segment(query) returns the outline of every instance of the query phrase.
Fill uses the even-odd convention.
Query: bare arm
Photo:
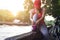
[[[33,21],[33,9],[32,9],[29,11],[30,15],[30,20]]]
[[[33,13],[34,9],[33,9],[29,11],[31,12],[29,12],[30,14],[30,18],[32,26],[34,22],[33,19],[33,15],[34,11]]]
[[[30,15],[30,20],[33,21],[33,16],[31,12]]]

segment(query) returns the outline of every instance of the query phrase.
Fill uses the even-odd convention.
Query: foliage
[[[55,18],[51,15],[46,15],[44,20],[47,26],[51,27],[51,26],[55,25]]]
[[[21,21],[23,21],[25,16],[23,11],[19,11],[17,14],[16,18],[20,20]]]
[[[33,4],[32,0],[25,0],[24,3],[24,12],[25,20],[26,22],[30,22],[29,15],[29,11],[33,8]]]
[[[26,12],[27,10],[27,12],[31,9],[33,8],[33,4],[32,0],[25,0],[24,3],[24,8]]]
[[[51,0],[46,0],[46,12],[47,14],[51,14],[52,4],[51,5]]]
[[[14,18],[11,12],[7,10],[0,10],[0,21],[6,22],[7,21],[13,21]]]
[[[55,17],[60,16],[60,6],[59,2],[60,0],[53,0],[52,3],[53,6],[51,7],[53,8],[52,11],[52,15]]]
[[[46,25],[49,26],[53,26],[55,22],[55,21],[50,20],[52,21],[47,21],[45,20]]]
[[[16,18],[22,22],[28,22],[29,20],[28,13],[27,15],[25,11],[19,11],[17,14]]]
[[[50,2],[49,4],[51,4],[51,5],[49,5],[50,7],[48,8],[48,12],[53,15],[53,17],[57,17],[57,16],[60,16],[60,0],[49,0],[48,2]],[[51,1],[51,2],[50,1]],[[50,12],[49,11],[50,11]]]

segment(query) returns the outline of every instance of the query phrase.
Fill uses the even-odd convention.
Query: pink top
[[[38,19],[42,17],[42,13],[41,11],[38,15]],[[40,24],[43,24],[44,22],[44,17],[40,22]]]
[[[42,11],[43,13],[42,9],[38,15],[37,20],[41,18],[42,16]],[[33,16],[35,14],[35,10],[33,9],[29,11],[31,15],[33,12]],[[44,21],[44,17],[40,22],[40,24],[44,24],[45,22]]]
[[[42,16],[42,11],[43,13],[42,9],[38,15],[37,20],[41,18]],[[43,24],[44,22],[44,17],[40,22],[40,24]],[[33,16],[35,13],[34,11],[34,13]]]

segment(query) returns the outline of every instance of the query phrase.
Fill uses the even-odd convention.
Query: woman
[[[49,36],[47,28],[44,21],[45,13],[45,7],[43,7],[45,6],[41,7],[42,4],[46,5],[45,4],[43,1],[39,0],[35,0],[34,5],[34,10],[33,8],[30,12],[30,19],[32,23],[33,30],[32,31],[38,32],[36,30],[40,31],[43,35],[44,36],[44,40],[49,40]],[[36,14],[37,14],[35,18],[33,17],[35,13]],[[34,20],[35,20],[35,21],[34,22]]]
[[[37,15],[39,12],[41,5],[41,1],[39,0],[35,0],[34,5],[34,9],[31,9],[29,13],[30,13],[30,19],[32,23],[32,26],[34,26],[33,29],[34,31],[36,27],[35,28],[36,25]]]

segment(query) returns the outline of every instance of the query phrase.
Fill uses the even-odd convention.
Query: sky
[[[8,10],[12,12],[15,17],[17,13],[19,11],[23,11],[24,9],[24,5],[23,7],[24,0],[0,0],[0,9],[4,9]],[[33,1],[35,0],[31,0]]]
[[[6,9],[12,12],[14,16],[15,15],[17,15],[15,14],[19,11],[23,11],[24,9],[23,5],[24,1],[25,0],[0,0],[0,9]]]

